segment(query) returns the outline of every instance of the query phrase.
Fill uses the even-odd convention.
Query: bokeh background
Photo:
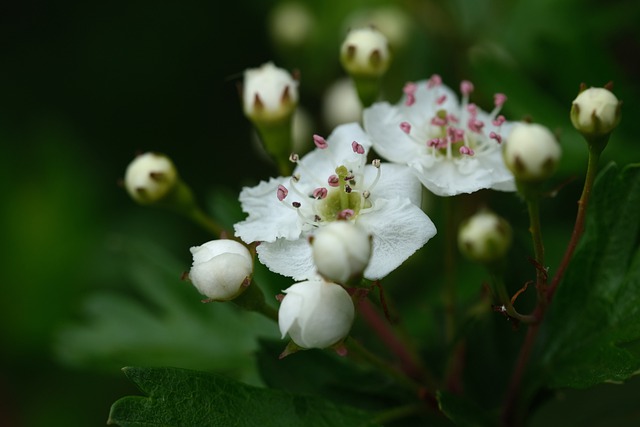
[[[184,0],[179,2],[123,1],[98,2],[25,0],[0,7],[0,182],[2,187],[0,281],[0,426],[104,426],[111,403],[123,395],[138,393],[119,371],[119,367],[132,364],[177,366],[221,370],[251,382],[258,382],[250,364],[255,335],[276,336],[254,317],[225,308],[202,307],[198,295],[178,278],[190,265],[189,247],[209,239],[198,227],[168,213],[136,206],[117,183],[136,152],[151,150],[168,153],[205,206],[231,223],[239,215],[236,207],[224,205],[244,186],[275,173],[273,166],[258,154],[250,125],[242,115],[237,86],[245,69],[270,61],[301,73],[301,102],[311,123],[308,133],[328,134],[332,126],[323,116],[323,96],[328,87],[343,75],[336,52],[348,28],[373,21],[392,38],[395,60],[385,82],[385,97],[395,102],[405,81],[441,74],[445,82],[454,88],[463,77],[476,83],[475,101],[489,109],[493,92],[503,92],[510,96],[504,110],[509,120],[528,116],[558,132],[565,153],[556,182],[578,177],[568,194],[577,194],[586,156],[585,145],[571,128],[567,113],[581,81],[597,87],[614,80],[616,95],[624,100],[623,119],[603,157],[623,164],[640,160],[640,110],[636,101],[640,98],[640,3],[634,0],[489,0],[309,1],[241,0],[225,2]],[[550,211],[549,228],[561,230],[558,241],[567,236],[577,196]],[[214,342],[209,329],[235,322],[229,337]]]

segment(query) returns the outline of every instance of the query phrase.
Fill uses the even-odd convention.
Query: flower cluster
[[[506,99],[506,95],[498,93],[494,97],[495,108],[488,114],[468,100],[475,87],[470,81],[461,82],[462,102],[458,101],[456,94],[442,83],[440,76],[434,74],[429,80],[405,84],[403,97],[399,104],[377,103],[364,111],[364,128],[371,137],[375,150],[388,160],[409,166],[427,189],[439,196],[451,196],[489,188],[502,191],[515,191],[514,179],[503,163],[501,155],[501,143],[512,127],[499,112]]]

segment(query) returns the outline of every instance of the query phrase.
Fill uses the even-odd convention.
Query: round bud
[[[127,191],[134,201],[142,205],[152,204],[165,198],[170,191],[174,188],[178,180],[177,170],[172,162],[167,156],[156,153],[148,152],[136,157],[128,166],[125,173],[124,184]]]
[[[559,145],[551,131],[542,125],[530,123],[517,123],[512,129],[503,148],[503,155],[506,166],[513,174],[516,179],[523,182],[538,182],[549,178],[555,170],[561,155],[561,150]]]
[[[296,48],[304,45],[310,37],[313,32],[315,22],[315,18],[306,5],[300,2],[280,2],[272,11],[269,18],[269,28],[270,34],[275,44],[283,48]]]
[[[244,114],[255,123],[266,124],[281,121],[291,117],[297,105],[298,99],[298,83],[289,72],[276,66],[269,62],[258,68],[246,70],[244,74],[243,99]]]
[[[362,107],[355,87],[351,78],[344,78],[334,82],[328,87],[323,96],[322,107],[322,116],[326,127],[332,129],[341,124],[361,121],[362,113]]]
[[[503,218],[488,210],[483,210],[466,219],[460,226],[458,234],[458,243],[460,251],[467,257],[473,261],[484,263],[497,261],[503,258],[506,254],[511,245],[512,233],[509,223]]]
[[[604,88],[594,88],[592,87],[581,92],[573,102],[570,115],[573,126],[580,132],[586,136],[592,137],[596,137],[608,134],[620,123],[620,109],[621,103],[613,93]]]
[[[357,225],[348,221],[335,221],[319,229],[311,241],[312,254],[318,273],[328,280],[334,281],[338,283],[346,283],[349,279],[361,276],[370,259],[371,253],[371,240],[367,232]]]
[[[234,240],[221,239],[210,241],[200,246],[190,248],[193,258],[193,264],[188,276],[190,280],[200,293],[215,301],[227,301],[235,298],[243,292],[252,274],[253,264],[252,256],[245,246]]]
[[[283,337],[288,334],[293,342],[300,347],[308,349],[313,348],[326,348],[337,343],[345,338],[349,333],[354,319],[355,311],[352,299],[344,288],[337,284],[320,280],[313,280],[295,284],[284,291],[285,295],[280,306],[278,316],[279,328]]]
[[[370,27],[355,29],[349,32],[341,47],[340,57],[342,65],[349,74],[353,77],[380,77],[386,72],[390,64],[390,55],[387,38],[381,32],[374,28]]]

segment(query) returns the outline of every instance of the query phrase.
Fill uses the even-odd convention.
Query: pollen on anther
[[[381,162],[381,160],[379,159],[376,159],[372,160],[372,165],[376,168],[380,168]]]
[[[277,197],[279,201],[282,201],[287,197],[288,193],[288,189],[282,185],[279,185],[277,189]]]
[[[317,148],[321,149],[325,149],[328,147],[328,143],[326,141],[322,136],[315,134],[313,136],[314,145],[315,144]]]
[[[504,116],[502,115],[498,115],[495,120],[492,121],[493,125],[496,126],[501,126],[506,120]]]
[[[427,86],[428,88],[432,88],[438,86],[442,84],[442,80],[439,74],[433,74],[429,79],[427,82]]]
[[[505,94],[501,93],[496,93],[494,96],[494,103],[496,107],[500,107],[507,101],[507,97]]]
[[[414,95],[417,89],[417,85],[413,82],[407,82],[403,88],[403,92],[408,95]]]
[[[313,197],[316,199],[323,199],[327,197],[328,191],[327,189],[323,187],[318,187],[320,188],[316,188],[313,192]]]
[[[436,103],[437,105],[441,105],[445,102],[447,98],[446,94],[444,94],[437,98]]]
[[[295,153],[291,153],[289,157],[289,161],[293,163],[297,163],[299,160],[299,155]]]
[[[409,134],[411,130],[411,124],[405,121],[403,122],[401,122],[399,126],[402,131],[407,134]]]
[[[490,138],[496,140],[499,144],[502,142],[502,138],[501,135],[497,134],[497,133],[492,131],[489,135]]]
[[[292,202],[292,206],[295,208],[299,208],[301,207],[301,203],[296,201],[297,202]]]
[[[354,214],[354,211],[351,209],[344,209],[344,210],[338,213],[337,218],[340,219],[347,219],[351,218]]]
[[[414,95],[409,93],[410,94],[406,94],[406,98],[405,103],[406,106],[410,106],[414,105],[416,100]]]
[[[473,156],[475,154],[473,150],[467,146],[461,146],[459,150],[460,154],[465,155]]]
[[[355,141],[353,141],[352,144],[352,148],[355,153],[360,154],[364,154],[365,152],[364,147],[360,144]]]
[[[463,95],[467,96],[474,90],[474,86],[473,83],[467,80],[463,80],[460,84],[460,90]]]
[[[338,187],[340,181],[338,176],[334,174],[334,175],[329,176],[328,181],[328,185],[332,187]]]

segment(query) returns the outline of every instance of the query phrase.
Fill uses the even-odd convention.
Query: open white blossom
[[[377,103],[364,111],[363,121],[365,129],[372,139],[374,149],[383,157],[390,161],[410,166],[427,189],[438,196],[450,196],[465,193],[472,193],[481,189],[491,189],[505,191],[515,191],[514,179],[503,163],[500,144],[511,126],[499,112],[506,99],[505,94],[494,95],[495,107],[489,114],[468,101],[474,85],[468,81],[461,82],[462,102],[458,101],[456,94],[442,83],[439,75],[434,75],[429,80],[406,84],[403,97],[399,104]]]
[[[246,242],[261,242],[257,249],[260,261],[273,271],[298,280],[313,278],[317,275],[308,238],[317,229],[337,219],[342,219],[355,222],[372,237],[372,256],[363,276],[369,279],[379,279],[391,272],[436,234],[435,225],[420,208],[421,190],[420,183],[405,165],[381,164],[378,160],[367,166],[366,156],[372,143],[359,125],[353,123],[340,126],[326,140],[318,135],[313,136],[317,149],[300,159],[294,154],[291,159],[297,163],[293,176],[273,178],[254,187],[243,189],[239,197],[243,210],[249,214],[247,219],[235,225],[236,235]]]

